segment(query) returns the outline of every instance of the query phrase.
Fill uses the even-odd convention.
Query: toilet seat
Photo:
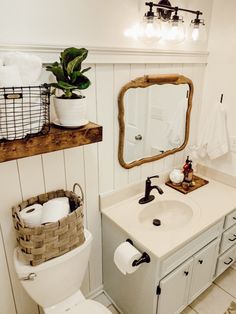
[[[103,305],[102,304],[92,300],[87,300],[79,304],[79,305],[77,309],[79,310],[72,314],[93,314],[91,313],[98,314],[111,314],[111,312]]]
[[[92,300],[86,300],[82,302],[77,304],[78,305],[74,307],[70,310],[62,313],[73,314],[111,314],[110,310],[109,310],[103,305],[102,304]]]

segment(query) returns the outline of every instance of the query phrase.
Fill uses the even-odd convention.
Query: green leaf
[[[74,72],[72,71],[80,71],[81,67],[81,64],[83,60],[83,55],[81,56],[79,56],[74,59],[68,63],[67,67],[66,69],[69,76]]]
[[[83,75],[79,75],[81,76],[77,77],[76,81],[73,83],[77,85],[79,90],[87,89],[90,85],[91,83],[89,79],[85,76]]]
[[[72,84],[74,84],[79,76],[80,76],[83,74],[79,71],[73,71],[75,72],[71,73],[71,80]]]
[[[60,82],[59,80],[58,85],[61,89],[68,90],[73,90],[78,89],[78,86],[74,85],[72,85],[68,83],[61,81]]]
[[[88,50],[84,48],[80,48],[80,49],[72,47],[65,49],[61,54],[61,62],[63,65],[64,69],[67,69],[68,63],[73,60],[77,57],[82,57],[82,58],[81,62],[86,59],[88,52]]]
[[[84,73],[91,69],[91,67],[89,67],[84,69],[80,72],[83,73]]]
[[[52,72],[55,76],[58,82],[59,81],[65,81],[66,79],[65,74],[64,76],[64,72],[61,66],[59,66],[57,62],[53,64],[54,65],[48,66],[46,67],[46,71],[48,71]]]

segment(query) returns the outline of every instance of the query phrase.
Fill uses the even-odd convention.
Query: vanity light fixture
[[[185,40],[186,37],[183,17],[179,15],[180,10],[181,11],[193,14],[196,14],[196,18],[191,21],[190,26],[187,33],[188,33],[187,39],[195,42],[200,41],[204,41],[206,37],[205,30],[205,25],[204,21],[198,17],[203,14],[201,11],[195,11],[178,7],[176,6],[172,6],[169,0],[161,0],[157,3],[151,2],[146,2],[145,5],[149,7],[148,11],[145,14],[143,20],[141,24],[137,24],[131,28],[125,31],[125,35],[132,38],[136,39],[153,40],[157,41],[161,39],[174,43],[179,43]],[[154,12],[154,8],[156,8],[156,12]]]

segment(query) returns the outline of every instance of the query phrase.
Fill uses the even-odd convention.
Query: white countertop
[[[171,254],[217,222],[223,217],[236,208],[236,189],[208,178],[205,178],[209,180],[209,184],[206,185],[186,195],[183,194],[163,184],[161,187],[165,193],[161,195],[155,190],[150,193],[155,195],[155,200],[149,203],[156,202],[160,200],[177,200],[185,202],[191,206],[194,214],[191,220],[180,228],[165,231],[163,228],[150,225],[150,226],[141,225],[138,220],[139,213],[143,210],[145,205],[141,205],[137,202],[143,195],[143,193],[134,196],[105,208],[102,208],[102,214],[110,219],[122,229],[134,240],[158,258],[163,258]]]

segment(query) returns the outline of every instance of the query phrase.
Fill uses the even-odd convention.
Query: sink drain
[[[156,226],[160,226],[161,225],[161,221],[158,219],[153,219],[153,225]]]

